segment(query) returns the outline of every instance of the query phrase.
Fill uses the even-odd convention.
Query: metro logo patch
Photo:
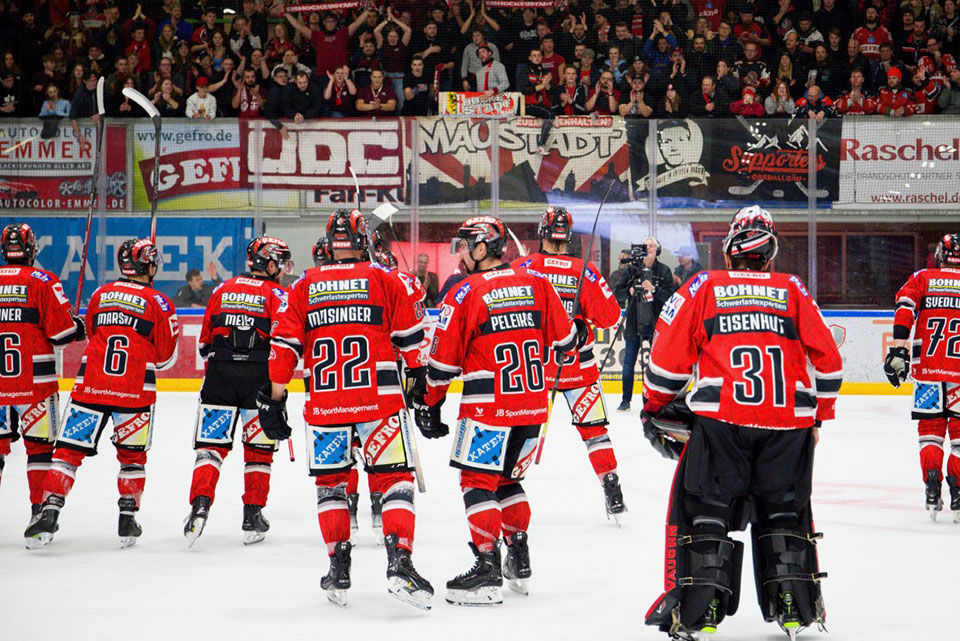
[[[809,298],[809,293],[808,291],[800,279],[800,278],[793,274],[789,279],[789,281],[795,284],[798,289],[804,297]]]
[[[154,299],[157,303],[160,308],[163,312],[170,312],[170,306],[164,296],[158,293],[154,295]]]
[[[455,293],[454,299],[458,304],[462,304],[464,299],[471,289],[470,283],[466,283],[460,287],[460,289]]]
[[[704,282],[706,282],[709,277],[709,272],[703,271],[696,275],[688,287],[688,292],[691,298],[695,296]]]
[[[31,277],[39,280],[45,283],[49,283],[51,281],[51,277],[47,274],[42,271],[38,270],[31,271]]]

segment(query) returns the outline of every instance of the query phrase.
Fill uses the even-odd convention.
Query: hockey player
[[[85,338],[85,328],[82,320],[73,316],[59,279],[48,271],[33,267],[38,247],[36,235],[27,224],[11,224],[4,228],[0,237],[0,252],[7,265],[0,268],[0,397],[0,477],[3,470],[5,456],[10,453],[12,443],[23,436],[27,459],[27,475],[32,514],[39,516],[43,478],[50,465],[59,417],[58,384],[54,348]]]
[[[194,448],[197,452],[190,493],[191,510],[183,531],[191,547],[202,532],[209,515],[223,460],[232,449],[236,427],[240,423],[244,459],[243,530],[245,545],[263,541],[270,524],[262,515],[269,491],[271,468],[276,441],[267,437],[261,429],[256,404],[257,391],[269,382],[268,359],[270,352],[270,333],[280,305],[286,301],[287,291],[278,282],[292,267],[291,251],[284,241],[270,236],[252,239],[246,250],[250,273],[231,278],[218,286],[207,305],[198,343],[199,353],[207,362],[194,433]]]
[[[554,287],[569,315],[587,323],[587,341],[571,360],[564,363],[558,389],[566,399],[572,415],[573,423],[587,448],[588,456],[603,489],[607,516],[612,517],[619,523],[620,516],[625,510],[617,469],[617,460],[607,431],[608,419],[593,348],[594,344],[592,326],[604,329],[615,326],[620,318],[621,310],[611,290],[598,270],[591,263],[587,267],[580,297],[578,310],[572,310],[583,265],[583,259],[567,256],[568,247],[573,231],[572,215],[563,207],[548,207],[542,216],[538,229],[540,252],[516,259],[512,266],[528,269],[547,278]],[[557,358],[552,358],[545,364],[546,384],[550,390],[554,384],[558,368]]]
[[[800,628],[825,621],[818,566],[810,500],[814,450],[821,422],[833,418],[835,399],[841,384],[841,357],[812,297],[796,275],[768,272],[779,243],[771,214],[753,205],[736,213],[722,246],[727,270],[702,271],[674,293],[660,316],[645,378],[644,433],[661,453],[680,460],[672,488],[666,530],[665,591],[648,611],[646,621],[678,639],[691,639],[697,631],[713,632],[724,617],[737,612],[743,544],[729,537],[729,531],[744,529],[752,511],[753,564],[761,610],[766,621],[776,621],[793,640]],[[685,401],[693,413],[691,433],[681,456],[679,444],[653,423],[686,388],[692,376],[694,384]]]
[[[947,482],[950,492],[954,521],[960,524],[960,367],[956,364],[960,354],[960,234],[947,234],[939,242],[935,253],[937,268],[923,269],[913,274],[897,293],[893,335],[894,341],[884,361],[884,372],[893,386],[898,387],[910,373],[914,380],[914,400],[912,418],[918,421],[921,471],[926,487],[926,507],[932,519],[936,519],[943,506],[941,495],[944,440],[949,426],[951,447],[947,463]],[[910,342],[911,327],[914,338]]]
[[[470,275],[444,298],[431,347],[425,384],[416,387],[412,396],[418,426],[427,439],[447,435],[449,427],[441,421],[441,409],[448,386],[460,374],[464,384],[450,465],[460,469],[460,483],[476,562],[471,569],[447,582],[446,600],[451,604],[484,606],[502,604],[502,576],[506,576],[512,589],[527,594],[527,581],[531,575],[527,532],[531,511],[520,482],[534,458],[541,426],[547,419],[547,393],[544,362],[551,358],[550,350],[568,353],[577,347],[578,333],[550,282],[525,270],[515,269],[501,261],[507,235],[502,221],[486,215],[468,219],[458,230],[460,256]],[[502,531],[509,552],[501,575],[500,536]]]
[[[114,431],[112,438],[120,465],[118,480],[120,514],[118,528],[122,548],[132,546],[142,531],[135,518],[145,485],[145,466],[153,428],[153,408],[156,398],[156,372],[175,363],[180,326],[174,307],[167,297],[150,286],[162,260],[157,246],[148,239],[131,239],[121,243],[117,257],[121,279],[103,286],[94,292],[89,304],[86,317],[89,339],[56,442],[51,465],[44,479],[44,500],[40,517],[24,531],[28,547],[42,547],[50,541],[57,530],[60,511],[75,481],[77,469],[86,457],[96,455],[99,439],[108,421],[112,420]]]
[[[307,397],[304,412],[310,449],[309,471],[316,478],[318,519],[330,559],[330,570],[320,583],[331,602],[346,606],[351,564],[350,524],[346,488],[353,461],[353,434],[358,432],[366,468],[374,483],[374,489],[383,493],[383,528],[387,557],[388,591],[399,600],[429,610],[433,587],[415,571],[411,559],[415,525],[413,477],[408,448],[400,427],[405,409],[400,376],[394,356],[395,347],[403,353],[408,375],[424,377],[418,349],[423,338],[423,325],[411,300],[411,291],[393,271],[365,260],[368,243],[366,224],[359,211],[340,209],[330,216],[326,230],[335,262],[308,270],[291,288],[287,305],[282,306],[273,332],[269,367],[271,384],[258,395],[261,425],[270,438],[287,439],[292,434],[285,413],[286,385],[293,375],[299,358],[304,358]]]

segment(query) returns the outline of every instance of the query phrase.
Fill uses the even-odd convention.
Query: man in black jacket
[[[287,84],[283,91],[283,116],[292,120],[296,123],[300,123],[305,120],[315,118],[319,116],[321,105],[321,97],[319,89],[311,82],[308,74],[303,71],[297,71],[295,78],[295,82]]]
[[[657,320],[664,305],[676,289],[670,268],[658,261],[662,246],[656,238],[649,237],[643,241],[643,250],[634,253],[632,262],[625,270],[615,290],[617,296],[627,296],[626,316],[624,329],[625,347],[622,375],[622,400],[617,411],[629,411],[633,393],[635,365],[641,349],[649,350]]]

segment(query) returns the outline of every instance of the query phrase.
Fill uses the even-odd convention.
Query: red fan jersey
[[[711,30],[715,32],[719,30],[720,21],[724,18],[724,6],[727,0],[691,0],[695,18],[703,18],[707,19]]]
[[[858,99],[853,98],[849,90],[840,96],[834,104],[840,113],[846,115],[866,115],[875,113],[877,109],[877,100],[873,97],[862,91],[861,92]]]
[[[280,306],[272,336],[270,360],[270,380],[285,385],[292,377],[299,358],[303,357],[308,395],[304,411],[305,420],[311,425],[344,425],[381,419],[399,411],[405,405],[394,350],[399,349],[408,367],[420,366],[419,347],[424,335],[422,309],[413,303],[414,289],[391,270],[376,263],[362,262],[341,262],[309,269],[293,284],[286,304]]]
[[[287,297],[287,290],[271,279],[246,274],[226,280],[216,288],[207,304],[198,344],[199,352],[204,359],[252,362],[267,362],[270,352],[270,336],[273,322],[277,316],[277,310]]]
[[[60,280],[50,272],[29,266],[11,265],[0,268],[0,406],[34,403],[55,393],[58,389],[54,345],[63,345],[73,340],[76,330],[69,303],[63,291]]]
[[[901,88],[896,91],[891,90],[885,87],[880,90],[878,98],[878,105],[877,112],[885,115],[889,115],[890,111],[900,108],[904,108],[904,115],[911,115],[916,112],[917,107],[913,93],[910,89]]]
[[[83,356],[71,398],[82,403],[98,404],[121,407],[139,408],[151,405],[156,401],[156,372],[172,366],[176,359],[180,325],[173,305],[167,297],[148,285],[124,279],[103,285],[94,293],[87,308],[86,323],[89,341]]]
[[[644,396],[655,408],[665,405],[684,389],[692,376],[695,382],[685,400],[692,411],[699,415],[742,426],[775,429],[808,428],[817,420],[832,419],[842,377],[842,362],[837,346],[817,307],[799,278],[790,274],[712,270],[699,273],[678,290],[662,309],[644,381]]]
[[[547,279],[560,297],[568,316],[572,316],[574,300],[583,263],[581,258],[535,253],[529,256],[516,259],[512,266],[526,269]],[[594,265],[588,264],[580,299],[577,317],[596,327],[603,329],[615,326],[620,318],[621,310],[611,290]],[[576,389],[588,386],[597,381],[599,376],[594,351],[594,340],[592,330],[585,345],[575,355],[573,362],[565,363],[561,372],[560,390]],[[548,386],[553,386],[557,371],[557,358],[551,358],[546,365],[546,380]]]
[[[907,338],[913,326],[911,373],[915,380],[960,383],[960,269],[948,268],[922,269],[914,273],[897,293],[894,332],[894,338]]]
[[[884,26],[879,24],[873,29],[869,29],[865,26],[858,27],[852,34],[852,38],[860,43],[860,52],[866,57],[873,60],[879,60],[879,49],[882,44],[886,42],[892,45],[892,37],[888,29]]]
[[[448,293],[441,308],[428,363],[426,403],[433,405],[440,401],[451,381],[462,373],[463,387],[459,416],[498,426],[533,425],[546,421],[548,403],[544,364],[552,348],[567,353],[576,347],[576,332],[554,288],[546,278],[506,265],[471,275]]]
[[[926,81],[922,87],[917,88],[914,92],[915,105],[911,113],[914,114],[933,114],[937,112],[938,99],[941,92],[950,84],[948,79],[940,74],[926,76]]]

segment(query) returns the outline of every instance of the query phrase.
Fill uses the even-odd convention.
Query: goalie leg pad
[[[828,575],[820,571],[816,545],[822,534],[814,532],[811,509],[809,503],[798,512],[792,504],[778,506],[769,504],[758,505],[758,521],[751,529],[753,544],[754,569],[760,608],[766,621],[775,621],[779,613],[779,597],[787,591],[792,591],[801,624],[805,627],[825,621],[825,613],[819,582]]]
[[[233,446],[236,422],[238,411],[237,407],[199,403],[195,425],[193,445],[194,449],[209,448],[220,448],[229,450]],[[256,410],[247,410],[257,414],[257,425],[259,428],[259,417]]]

